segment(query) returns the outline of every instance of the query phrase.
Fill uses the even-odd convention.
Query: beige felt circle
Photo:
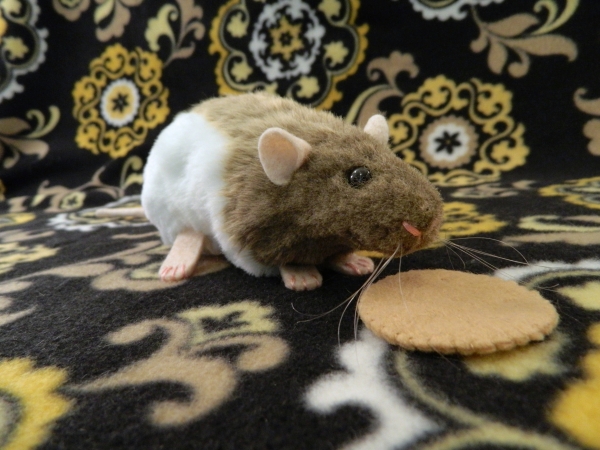
[[[535,341],[543,340],[556,326],[559,318],[554,306],[539,294],[513,282],[486,275],[479,275],[455,271],[438,269],[434,270],[415,270],[388,277],[371,285],[361,297],[358,307],[360,316],[368,328],[386,341],[410,350],[433,351],[441,353],[482,354],[509,349]]]

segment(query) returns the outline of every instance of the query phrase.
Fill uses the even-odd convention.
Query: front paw
[[[336,256],[331,259],[328,264],[335,271],[348,275],[358,276],[371,274],[374,270],[374,263],[371,258],[358,255],[354,253],[348,253],[342,255]]]
[[[322,277],[318,270],[313,266],[295,266],[287,265],[280,267],[281,276],[286,288],[297,291],[303,291],[316,289],[322,285]]]
[[[163,264],[159,270],[159,274],[160,278],[163,282],[176,282],[191,277],[194,268],[190,266],[183,264]]]

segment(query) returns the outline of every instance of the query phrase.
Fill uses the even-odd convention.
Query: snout
[[[409,235],[407,240],[408,244],[406,254],[426,247],[437,240],[442,222],[442,215],[437,215],[431,220],[430,224],[423,229],[418,228],[408,221],[403,221],[402,226]]]
[[[435,216],[430,225],[427,229],[423,234],[423,246],[425,247],[437,241],[439,237],[439,232],[441,228],[443,221],[443,216],[440,212],[440,214]]]

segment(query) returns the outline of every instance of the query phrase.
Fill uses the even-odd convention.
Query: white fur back
[[[148,218],[158,229],[165,244],[172,244],[177,234],[185,228],[190,228],[208,235],[214,235],[210,211],[218,212],[222,211],[223,200],[219,193],[223,187],[222,171],[225,163],[227,140],[210,125],[199,114],[187,112],[176,116],[173,122],[161,132],[150,153],[144,172],[144,181],[141,199],[144,210]]]
[[[247,250],[242,250],[232,244],[232,240],[223,231],[223,218],[222,213],[227,200],[221,195],[224,186],[223,173],[227,158],[228,138],[196,112],[185,112],[177,115],[171,124],[160,133],[149,155],[144,172],[144,180],[141,199],[146,216],[158,229],[164,244],[172,245],[178,233],[187,228],[201,232],[211,239],[233,264],[254,275],[274,275],[278,273],[277,268],[268,267],[258,263]]]

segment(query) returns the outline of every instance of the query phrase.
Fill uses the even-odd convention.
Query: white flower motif
[[[423,436],[439,430],[439,425],[409,403],[388,379],[384,364],[384,357],[389,347],[385,342],[363,328],[359,340],[346,344],[339,350],[338,359],[345,370],[327,374],[311,386],[305,397],[310,408],[324,414],[328,414],[345,405],[358,405],[368,409],[376,421],[369,434],[355,440],[344,449],[353,450],[406,448]]]
[[[310,73],[312,66],[321,50],[322,39],[326,31],[319,21],[313,9],[300,0],[280,0],[273,4],[266,5],[262,11],[254,27],[249,47],[256,63],[263,72],[269,81],[285,78],[287,79]],[[286,43],[276,42],[270,45],[270,34],[272,40],[273,32],[279,27],[285,35]],[[307,49],[297,35],[300,25],[291,25],[287,18],[292,21],[301,21],[307,30],[302,34],[303,40],[309,44]],[[287,62],[284,63],[274,50],[277,46]],[[294,47],[286,40],[293,42]],[[283,41],[283,36],[278,38]]]
[[[478,145],[478,136],[471,124],[463,118],[450,115],[441,118],[430,124],[424,131],[420,139],[420,147],[421,155],[431,166],[450,169],[466,164],[474,154]]]
[[[501,3],[505,0],[458,0],[442,1],[420,0],[409,0],[412,5],[414,10],[421,13],[426,20],[430,20],[435,19],[445,21],[449,19],[457,20],[461,20],[466,17],[466,13],[463,8],[468,5],[487,6],[492,3]]]
[[[114,80],[114,81],[107,86],[102,94],[100,105],[100,111],[102,116],[107,123],[115,127],[121,127],[130,123],[135,119],[138,112],[140,101],[139,91],[135,83],[130,80],[125,78]]]

